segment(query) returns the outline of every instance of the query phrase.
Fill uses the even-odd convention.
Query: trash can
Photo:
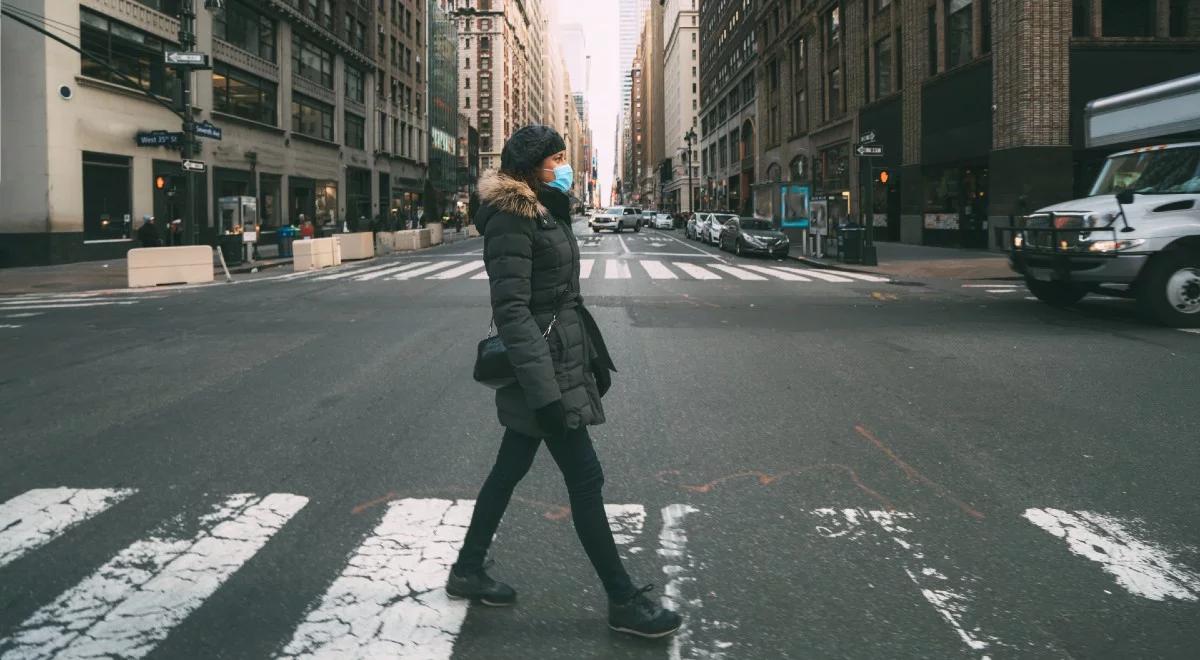
[[[291,225],[285,225],[276,232],[277,236],[278,258],[293,258],[293,243],[297,234],[296,228]]]
[[[243,261],[243,236],[240,234],[223,234],[218,237],[218,243],[226,264],[228,266],[240,265]]]
[[[837,235],[836,240],[838,261],[844,263],[862,263],[862,248],[865,232],[863,226],[847,224],[842,224],[837,227]]]

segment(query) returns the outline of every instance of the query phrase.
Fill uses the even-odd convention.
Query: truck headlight
[[[1129,250],[1140,246],[1145,243],[1144,239],[1127,239],[1123,240],[1105,240],[1092,242],[1088,244],[1087,251],[1095,253],[1103,253],[1123,251]]]

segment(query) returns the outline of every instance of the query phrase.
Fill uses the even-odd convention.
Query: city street
[[[1200,645],[1200,452],[1194,420],[1200,335],[1146,324],[1128,301],[1095,298],[1064,311],[1031,300],[1018,282],[909,281],[730,255],[667,231],[594,235],[579,218],[583,295],[604,332],[619,370],[605,402],[609,421],[592,433],[604,466],[611,521],[633,577],[686,616],[685,628],[673,639],[651,642],[618,636],[605,626],[604,596],[575,537],[559,473],[544,450],[521,486],[496,539],[491,573],[519,590],[516,608],[495,609],[449,600],[440,589],[501,436],[491,392],[470,378],[476,343],[487,334],[489,309],[482,239],[305,274],[273,269],[234,284],[0,298],[0,658],[111,656],[167,658],[361,657],[448,658],[1186,658]]]

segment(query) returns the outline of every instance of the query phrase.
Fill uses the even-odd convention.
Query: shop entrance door
[[[298,227],[300,226],[300,214],[304,215],[306,220],[316,223],[315,218],[315,182],[311,179],[289,178],[289,212],[288,219],[289,223]]]
[[[989,248],[988,233],[988,169],[984,167],[967,167],[962,170],[962,197],[960,201],[960,242],[963,248],[984,249]]]

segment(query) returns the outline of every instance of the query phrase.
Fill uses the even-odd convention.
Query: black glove
[[[566,412],[561,400],[557,400],[551,403],[535,410],[535,416],[538,426],[545,432],[549,438],[558,438],[564,436],[567,430],[566,423]]]
[[[600,397],[603,398],[607,392],[611,388],[612,382],[611,374],[607,367],[593,363],[592,369]]]

